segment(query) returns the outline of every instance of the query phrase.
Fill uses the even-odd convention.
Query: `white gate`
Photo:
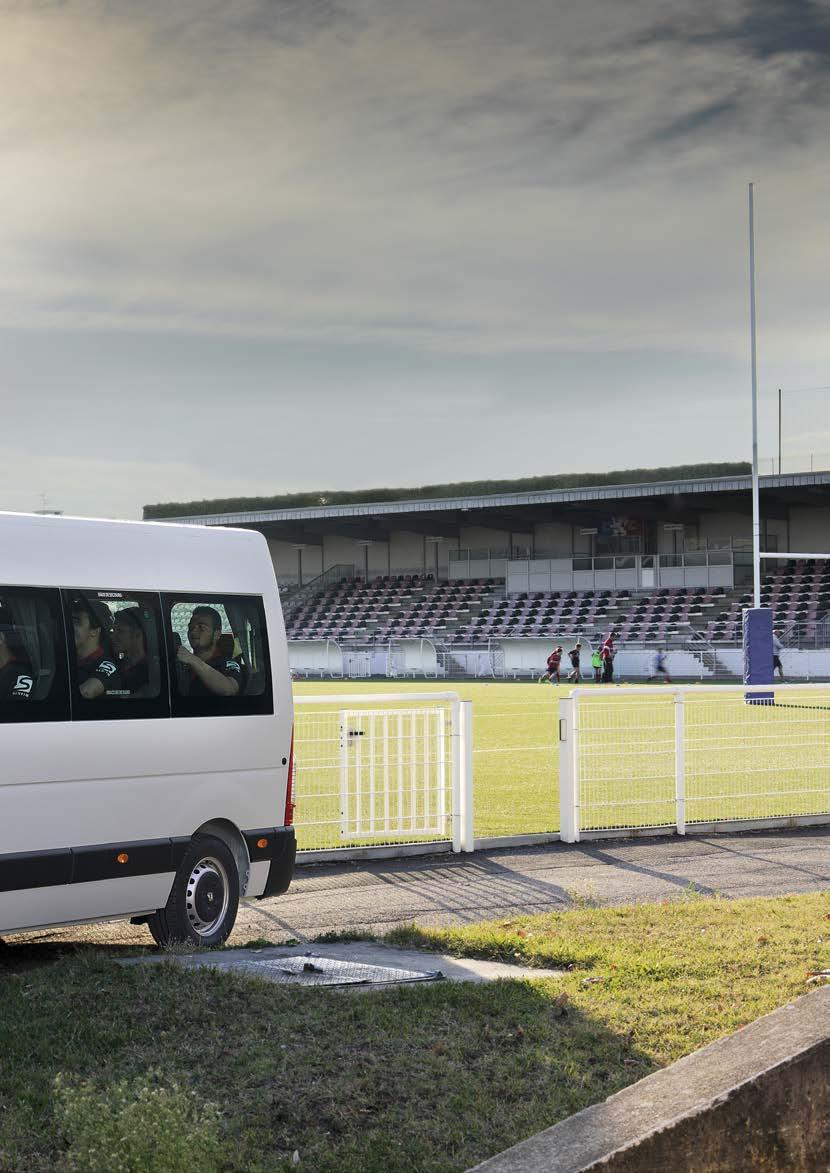
[[[344,651],[343,656],[343,675],[351,679],[369,678],[372,673],[372,653],[368,651]]]
[[[447,817],[453,806],[450,788],[452,763],[447,754],[448,739],[451,735],[444,709],[437,707],[382,710],[340,711],[340,808],[341,836],[345,841],[363,837],[382,838],[428,835],[438,839],[447,835]]]
[[[762,827],[790,823],[830,822],[830,686],[777,684],[578,688],[560,702],[560,833],[563,840],[573,843],[588,834],[617,834],[640,830],[685,832],[722,826]]]
[[[448,692],[413,693],[295,696],[295,824],[300,852],[365,854],[369,848],[447,843],[456,851],[473,851],[471,704]]]

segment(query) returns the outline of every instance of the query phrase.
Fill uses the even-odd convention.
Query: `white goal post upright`
[[[830,559],[830,554],[781,551],[762,552],[760,548],[760,515],[758,449],[756,313],[755,282],[754,205],[754,184],[749,182],[749,252],[750,274],[750,325],[752,424],[752,529],[753,551],[753,607],[760,608],[760,565],[762,559],[790,559],[805,560],[809,559],[824,560]],[[779,452],[780,448],[780,425],[779,421]],[[779,477],[781,469],[779,457]],[[779,412],[780,408],[780,394],[779,390]]]
[[[757,395],[756,322],[755,289],[754,209],[753,183],[749,183],[749,235],[751,368],[752,414],[752,529],[753,551],[753,607],[760,608],[760,524],[758,448]]]

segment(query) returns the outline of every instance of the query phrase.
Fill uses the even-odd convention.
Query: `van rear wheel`
[[[219,946],[227,939],[234,925],[239,902],[239,878],[236,860],[227,845],[215,836],[196,835],[187,849],[175,877],[166,906],[148,918],[148,926],[157,945],[164,946],[177,942],[191,943],[207,947]]]

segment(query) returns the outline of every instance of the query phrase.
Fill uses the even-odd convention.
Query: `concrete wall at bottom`
[[[809,1173],[830,1168],[830,989],[829,985],[797,999],[743,1029],[700,1050],[475,1167],[475,1173],[579,1173],[590,1170],[605,1173],[751,1173],[761,1170]]]

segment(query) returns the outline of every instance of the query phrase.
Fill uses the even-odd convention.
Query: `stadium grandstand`
[[[654,650],[666,648],[673,677],[697,679],[741,676],[741,610],[750,604],[752,583],[751,480],[748,464],[729,464],[432,486],[419,489],[294,494],[275,498],[172,503],[145,507],[145,519],[253,528],[266,535],[283,597],[292,666],[297,674],[315,676],[462,676],[526,678],[540,674],[552,643],[583,644],[583,668],[591,650],[611,631],[617,638],[616,678],[636,679],[649,675]],[[770,606],[783,644],[787,678],[830,679],[830,561],[784,558],[765,561],[761,605]],[[830,472],[808,472],[761,477],[761,545],[764,550],[828,552],[830,529]]]

